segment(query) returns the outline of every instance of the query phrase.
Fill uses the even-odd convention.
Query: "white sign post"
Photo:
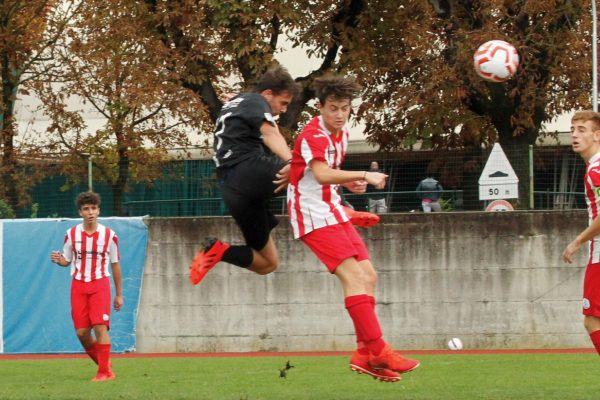
[[[518,198],[518,184],[519,180],[499,143],[495,143],[481,175],[479,179],[479,200],[509,199]]]

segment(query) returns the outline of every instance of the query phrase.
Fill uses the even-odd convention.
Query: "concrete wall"
[[[379,225],[369,230],[361,230],[379,274],[377,310],[386,339],[399,349],[443,349],[449,337],[461,337],[467,348],[536,348],[589,347],[589,340],[582,325],[581,296],[587,249],[583,248],[573,265],[563,264],[560,256],[565,246],[587,223],[585,211],[525,212],[414,214],[384,214]],[[260,276],[225,263],[218,264],[197,287],[188,281],[188,266],[204,237],[211,235],[240,244],[241,237],[231,218],[192,218],[148,219],[149,241],[137,330],[137,350],[142,352],[243,351],[295,351],[350,350],[354,347],[353,325],[344,308],[340,284],[303,244],[293,239],[286,218],[273,233],[280,251],[281,266],[274,274]]]

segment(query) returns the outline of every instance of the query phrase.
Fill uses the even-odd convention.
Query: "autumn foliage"
[[[385,151],[414,148],[479,148],[498,141],[503,145],[529,146],[540,137],[542,124],[569,110],[590,107],[591,67],[591,21],[589,0],[323,0],[250,1],[238,0],[158,0],[12,1],[0,4],[0,37],[0,56],[2,79],[2,167],[6,172],[1,194],[16,196],[17,158],[27,154],[59,156],[63,173],[78,177],[91,153],[98,178],[109,183],[118,203],[129,182],[151,181],[157,175],[170,147],[208,146],[213,120],[221,107],[223,94],[244,89],[285,51],[284,44],[302,49],[304,56],[292,62],[304,65],[310,59],[316,66],[297,78],[304,88],[279,123],[291,138],[312,113],[312,80],[326,73],[354,74],[365,89],[355,117],[365,124],[367,140]],[[517,47],[522,63],[515,77],[503,84],[485,82],[476,76],[472,67],[473,52],[483,41],[502,38]],[[20,88],[38,95],[51,122],[47,130],[21,147],[17,140],[11,107]],[[102,122],[95,126],[83,117],[83,110],[93,111]]]

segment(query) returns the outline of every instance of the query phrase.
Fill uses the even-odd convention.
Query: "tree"
[[[359,0],[329,1],[300,0],[290,1],[267,0],[259,3],[239,0],[197,2],[188,0],[161,1],[157,0],[145,0],[155,20],[151,24],[161,37],[165,47],[172,50],[172,57],[177,59],[184,67],[181,81],[183,86],[192,90],[199,95],[209,116],[214,121],[222,105],[220,93],[246,88],[275,61],[276,54],[282,50],[281,39],[284,34],[294,46],[308,45],[308,55],[323,57],[320,67],[305,76],[296,79],[303,84],[303,90],[280,120],[280,126],[287,129],[290,133],[298,127],[299,122],[306,120],[306,104],[315,96],[311,86],[313,79],[328,72],[352,72],[347,67],[349,50],[355,37],[361,33],[357,31],[358,18],[370,2]],[[396,1],[384,1],[389,8],[397,7]],[[237,82],[229,84],[232,76]]]
[[[129,181],[150,182],[161,174],[160,169],[167,157],[166,149],[188,146],[188,131],[201,125],[202,113],[195,95],[178,84],[179,66],[172,63],[161,42],[145,29],[145,8],[138,6],[137,2],[117,0],[103,1],[89,0],[83,3],[80,14],[72,23],[57,55],[62,67],[49,81],[34,85],[52,121],[47,139],[43,145],[50,151],[67,154],[60,166],[64,173],[71,176],[82,175],[75,173],[85,167],[88,157],[92,157],[94,169],[111,186],[113,198],[113,215],[123,215],[123,196]],[[103,122],[100,128],[94,130],[82,117],[83,107],[91,108]],[[69,108],[69,103],[79,98],[80,104],[76,109]]]
[[[364,86],[363,103],[357,116],[365,122],[368,141],[380,146],[381,151],[409,149],[417,142],[424,148],[456,148],[477,149],[499,140],[514,161],[523,157],[525,149],[539,137],[541,125],[561,113],[580,107],[589,107],[590,54],[589,35],[590,27],[589,0],[555,0],[543,2],[535,0],[406,0],[401,2],[389,0],[265,1],[259,3],[237,0],[197,2],[186,0],[161,1],[145,0],[154,18],[152,25],[163,41],[184,66],[181,82],[200,96],[205,108],[213,119],[221,106],[218,93],[231,89],[224,79],[234,76],[246,86],[275,59],[283,34],[296,46],[304,46],[308,57],[319,57],[321,65],[305,76],[296,77],[305,89],[280,120],[280,125],[294,132],[311,109],[307,105],[314,94],[310,86],[314,78],[328,72],[354,74]],[[472,67],[472,55],[478,45],[490,39],[505,39],[517,47],[523,62],[516,77],[503,84],[485,82],[476,76]],[[523,196],[529,191],[525,170],[517,168]],[[465,162],[473,171],[482,169],[478,163]]]
[[[209,139],[212,123],[222,106],[221,93],[244,89],[274,62],[283,48],[282,39],[304,49],[307,57],[320,60],[318,67],[297,79],[304,89],[280,120],[280,126],[292,136],[313,112],[310,101],[314,96],[311,86],[313,79],[327,73],[354,74],[364,86],[363,103],[356,116],[365,122],[368,140],[384,151],[411,149],[417,141],[424,148],[451,148],[478,149],[498,140],[507,149],[514,143],[516,150],[508,152],[511,162],[539,137],[541,124],[564,111],[589,106],[589,0],[554,0],[543,2],[532,0],[369,0],[296,0],[251,2],[244,0],[144,0],[93,0],[82,2],[66,1],[44,13],[33,5],[54,5],[50,2],[10,2],[21,6],[20,21],[27,15],[32,26],[30,46],[11,56],[15,61],[2,69],[4,81],[10,81],[12,71],[32,71],[19,77],[32,77],[28,85],[40,95],[53,122],[48,135],[36,141],[51,151],[69,154],[61,164],[65,173],[81,170],[88,155],[92,153],[95,168],[113,188],[115,210],[119,211],[128,180],[152,181],[165,157],[164,147],[185,146],[190,129],[199,129]],[[488,39],[506,39],[517,47],[523,62],[516,77],[503,84],[485,83],[474,74],[471,57],[476,47]],[[10,107],[4,106],[3,166],[15,165]],[[81,107],[93,108],[107,123],[94,132],[82,118]],[[461,166],[471,168],[472,178],[461,185],[475,184],[475,172],[482,170],[478,162],[468,159]],[[4,174],[5,188],[16,188],[14,173]],[[5,104],[9,104],[17,86],[3,88]],[[528,192],[524,171],[517,169],[522,185],[521,194]],[[67,102],[74,98],[82,99],[79,109],[70,109]],[[62,37],[60,51],[48,45]],[[23,22],[15,22],[7,32],[17,31]],[[68,36],[59,34],[69,22]],[[0,12],[10,16],[11,7]]]
[[[43,0],[9,0],[0,3],[0,145],[2,149],[0,156],[0,172],[2,176],[0,187],[0,197],[4,197],[13,207],[27,202],[26,188],[32,181],[32,175],[19,166],[19,157],[22,153],[15,142],[17,131],[14,113],[19,90],[25,91],[25,85],[34,80],[41,79],[56,65],[51,61],[54,45],[63,33],[67,23],[78,11],[79,5],[71,2],[59,5],[59,1]]]
[[[526,197],[529,187],[526,158],[528,145],[533,145],[541,134],[541,126],[561,113],[577,108],[590,108],[590,1],[561,0],[546,2],[519,0],[507,1],[491,0],[469,1],[448,1],[431,1],[435,12],[428,25],[431,46],[424,51],[411,51],[409,57],[420,65],[399,68],[380,80],[375,85],[394,85],[397,89],[393,91],[380,91],[367,99],[364,115],[371,141],[382,145],[384,149],[399,148],[420,141],[428,148],[477,148],[497,141],[502,144],[520,179],[520,206],[527,206]],[[478,45],[490,39],[503,39],[517,46],[522,62],[516,77],[503,84],[484,82],[473,73],[472,54]],[[393,104],[393,111],[384,113],[385,123],[398,127],[395,135],[390,135],[384,124],[379,123],[382,114],[378,104]],[[389,49],[393,43],[379,43]],[[463,165],[473,167],[472,163],[464,161]],[[476,165],[477,172],[481,171],[481,165]]]

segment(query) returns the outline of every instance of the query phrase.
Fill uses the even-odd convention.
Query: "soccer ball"
[[[515,48],[510,44],[504,41],[498,40],[492,40],[481,45],[474,54],[474,67],[477,74],[484,79],[493,82],[502,82],[507,80],[515,74],[519,64],[519,57]]]

